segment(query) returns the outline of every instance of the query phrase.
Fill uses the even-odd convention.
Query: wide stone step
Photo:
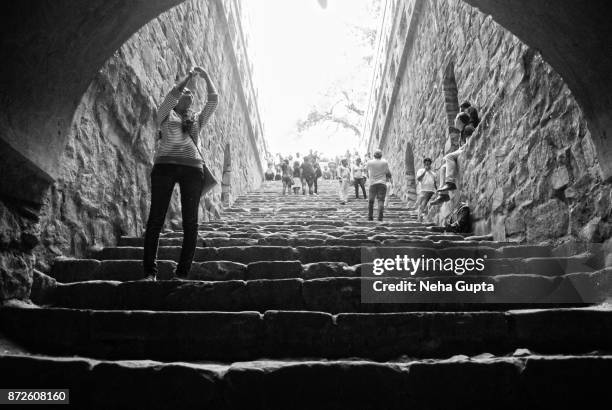
[[[496,310],[536,305],[557,306],[602,303],[612,296],[612,279],[608,269],[596,272],[567,274],[556,278],[534,275],[503,275],[484,278],[472,276],[461,277],[397,278],[326,277],[315,279],[263,279],[208,281],[168,281],[146,282],[93,281],[64,284],[48,281],[34,287],[31,297],[35,303],[62,307],[119,310],[124,309],[206,311],[240,311],[244,310],[263,311],[274,309],[320,311],[333,313],[350,312],[395,312],[425,310],[449,311],[483,309]],[[337,269],[339,275],[352,272],[340,264]]]
[[[324,361],[316,360],[251,361],[224,365],[149,361],[103,361],[80,358],[54,358],[43,356],[0,355],[0,382],[4,386],[24,386],[47,389],[53,385],[70,389],[70,404],[76,408],[99,409],[129,408],[164,409],[183,409],[200,408],[220,410],[240,409],[267,410],[358,409],[362,410],[437,409],[463,408],[468,409],[522,409],[528,402],[531,409],[578,409],[584,407],[585,398],[598,397],[607,390],[612,369],[612,355],[548,356],[529,354],[520,357],[503,357],[487,356],[470,358],[462,356],[441,360],[418,360],[381,363],[363,360]]]
[[[201,247],[221,247],[262,245],[283,246],[358,246],[370,246],[383,245],[396,246],[400,245],[413,246],[416,241],[414,236],[372,235],[371,239],[364,235],[354,234],[354,236],[362,236],[362,238],[355,238],[337,237],[327,234],[304,233],[303,235],[297,235],[282,231],[272,234],[264,234],[256,232],[247,232],[234,234],[230,237],[206,237],[198,239],[197,245]],[[142,247],[144,243],[144,238],[130,237],[122,237],[118,242],[118,247]],[[182,238],[176,238],[161,237],[158,246],[182,246]],[[423,242],[431,242],[443,240],[448,241],[458,240],[453,236],[429,235],[421,238]],[[466,244],[470,246],[483,246],[482,241]],[[550,251],[543,252],[540,256],[550,256]],[[351,236],[351,234],[346,234],[342,236]],[[395,239],[382,239],[391,237]]]
[[[612,311],[600,309],[570,309],[497,312],[435,312],[372,314],[330,314],[318,312],[283,311],[251,312],[185,312],[107,311],[39,308],[2,308],[0,312],[0,320],[4,335],[35,352],[59,355],[76,355],[108,359],[199,360],[237,361],[264,358],[300,358],[305,357],[328,358],[360,357],[378,360],[389,360],[402,357],[446,357],[457,354],[469,355],[482,353],[509,354],[519,347],[549,354],[576,354],[612,350]]]
[[[447,246],[451,247],[462,246],[470,247],[475,246],[495,247],[508,246],[506,257],[528,257],[535,256],[546,257],[551,255],[550,247],[535,247],[524,245],[508,247],[509,243],[499,242],[465,241],[462,237],[450,234],[435,234],[422,236],[399,234],[382,234],[375,232],[357,232],[353,233],[333,232],[334,236],[328,232],[295,231],[278,229],[274,232],[264,232],[253,230],[237,231],[232,233],[226,232],[218,236],[215,231],[201,232],[196,245],[203,247],[249,246],[258,245],[291,246],[368,246],[378,245],[393,246],[419,246],[423,244],[429,247],[440,247]],[[159,246],[182,246],[182,233],[173,233],[162,236],[159,241]],[[118,246],[142,247],[145,239],[141,237],[121,237],[118,242]]]
[[[141,280],[144,276],[143,265],[141,260],[111,260],[101,261],[94,259],[78,259],[65,258],[55,260],[49,275],[59,282],[66,283],[96,280],[124,281]],[[157,277],[161,280],[173,278],[177,263],[175,261],[161,260],[157,260],[158,273]]]
[[[344,262],[350,265],[362,263],[362,255],[376,255],[407,255],[413,258],[438,258],[445,259],[486,258],[485,269],[503,269],[497,273],[530,273],[554,276],[565,273],[596,269],[598,261],[590,254],[584,254],[568,257],[537,257],[521,259],[515,258],[506,258],[503,251],[492,247],[480,246],[434,248],[426,247],[393,247],[333,246],[276,246],[256,245],[254,246],[205,247],[196,247],[194,261],[199,262],[224,260],[245,263],[260,261],[281,261],[298,260],[304,263],[327,261],[332,262]],[[100,260],[143,260],[143,247],[109,247],[95,253],[92,258]],[[158,250],[158,258],[162,260],[179,261],[181,246],[161,246]]]
[[[345,277],[374,276],[373,263],[361,264],[349,264],[341,261],[331,262],[303,262],[299,260],[269,260],[244,263],[228,260],[218,260],[214,259],[203,262],[194,262],[189,275],[189,279],[211,281],[262,279],[280,279],[297,278],[308,279],[330,277]],[[55,261],[50,273],[53,278],[62,283],[97,280],[129,281],[142,279],[144,274],[141,259],[124,260],[116,259],[105,260],[89,259],[60,259]],[[533,275],[555,277],[571,273],[595,271],[594,267],[589,266],[588,255],[563,258],[533,258],[521,259],[493,258],[487,259],[482,271],[472,270],[469,274],[484,277],[504,275]],[[474,253],[461,247],[442,249],[428,249],[428,256],[436,255],[453,256],[460,252],[465,255],[491,255],[490,251],[481,252],[478,247]],[[441,276],[456,277],[458,273],[454,270],[446,270],[444,266],[435,265],[428,270],[422,269],[415,274],[417,278]],[[175,261],[167,260],[159,260],[157,280],[166,280],[174,278]],[[410,277],[410,272],[403,273],[397,271],[392,275]]]
[[[418,222],[397,222],[359,221],[357,224],[349,220],[339,220],[310,218],[308,219],[275,219],[253,219],[249,221],[235,221],[213,222],[204,222],[200,224],[200,227],[205,229],[209,227],[221,228],[228,227],[238,226],[242,227],[247,226],[259,226],[261,227],[271,225],[293,225],[310,226],[312,229],[312,225],[326,226],[347,227],[355,226],[356,227],[387,227],[391,226],[395,229],[400,228],[421,228],[434,226],[433,224]]]

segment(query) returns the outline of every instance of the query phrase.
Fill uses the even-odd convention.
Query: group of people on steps
[[[145,280],[156,280],[157,270],[157,253],[160,235],[175,184],[179,184],[180,189],[183,232],[183,243],[175,274],[178,279],[186,279],[192,265],[198,234],[198,210],[201,196],[210,176],[200,149],[200,133],[217,107],[218,95],[209,73],[203,67],[195,66],[171,89],[158,109],[156,119],[159,137],[151,173],[151,200],[144,241],[143,270]],[[338,180],[339,184],[338,193],[341,204],[347,204],[350,186],[354,187],[356,200],[361,190],[364,199],[368,199],[368,220],[373,220],[375,201],[378,206],[377,220],[383,221],[385,202],[392,180],[388,162],[382,158],[382,151],[378,148],[371,159],[368,153],[363,161],[357,153],[353,156],[347,151],[345,158],[330,161],[322,171],[318,153],[311,150],[308,155],[282,158],[278,172],[266,172],[266,179],[281,179],[283,186],[283,194],[300,194],[318,195],[318,178]],[[433,195],[438,193],[431,205],[442,204],[450,199],[448,192],[457,188],[457,159],[464,149],[466,141],[479,124],[478,113],[469,102],[464,102],[455,120],[455,127],[460,133],[460,148],[444,156],[444,164],[441,170],[441,188],[437,187],[435,172],[431,171],[432,160],[426,157],[416,176],[419,185],[418,218],[421,219]],[[207,94],[204,106],[198,110],[193,110],[195,82],[198,77],[205,81]],[[454,215],[461,220],[465,212],[460,207]],[[366,191],[366,180],[370,184]]]

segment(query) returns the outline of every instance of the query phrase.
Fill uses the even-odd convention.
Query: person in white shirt
[[[436,191],[437,187],[435,174],[431,168],[432,160],[429,158],[425,158],[423,162],[424,167],[418,170],[416,175],[416,179],[418,183],[418,187],[419,195],[417,203],[417,220],[422,221],[424,212],[426,212],[428,203]]]
[[[343,205],[347,203],[348,199],[348,191],[349,193],[351,174],[350,169],[348,166],[348,159],[342,159],[340,164],[338,168],[338,176],[340,184],[339,190],[339,194],[340,202]]]
[[[364,199],[368,199],[367,198],[365,187],[365,181],[366,179],[365,174],[366,170],[359,157],[357,157],[354,164],[353,169],[353,178],[355,190],[355,195],[356,199],[359,199],[359,187],[361,187]]]
[[[387,188],[387,181],[391,179],[391,175],[387,161],[382,158],[382,151],[378,148],[374,153],[374,159],[370,160],[366,165],[368,176],[370,180],[368,210],[368,220],[373,220],[373,210],[375,198],[378,200],[378,220],[382,222],[383,218],[384,205]]]

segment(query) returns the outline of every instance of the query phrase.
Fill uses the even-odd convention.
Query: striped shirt
[[[189,112],[188,115],[194,120],[193,124],[188,131],[184,132],[182,127],[183,121],[182,117],[177,113],[174,110],[182,94],[179,89],[173,88],[164,100],[157,112],[157,123],[161,133],[161,138],[154,161],[155,164],[174,164],[190,166],[201,168],[203,163],[203,159],[196,148],[195,144],[199,144],[199,134],[201,129],[205,126],[216,107],[218,102],[218,98],[217,94],[208,94],[206,105],[200,112],[195,113]]]

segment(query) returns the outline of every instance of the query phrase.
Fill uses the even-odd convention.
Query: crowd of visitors
[[[319,155],[316,151],[311,150],[307,155],[301,156],[299,152],[295,154],[295,158],[291,155],[284,157],[279,154],[268,159],[268,167],[265,173],[265,179],[268,181],[277,180],[282,182],[283,190],[283,196],[292,193],[296,195],[300,194],[305,195],[307,190],[309,195],[318,195],[318,180],[323,175],[321,169]]]
[[[382,221],[384,207],[391,191],[392,184],[391,175],[387,161],[382,158],[382,150],[377,150],[374,154],[374,158],[367,154],[362,157],[357,151],[351,152],[347,150],[346,154],[342,157],[337,156],[331,159],[321,157],[317,151],[310,150],[309,154],[302,156],[298,153],[284,157],[280,154],[268,159],[268,166],[265,176],[268,181],[277,180],[282,182],[282,195],[292,194],[297,195],[318,195],[318,181],[321,177],[328,180],[338,180],[338,193],[340,204],[347,204],[352,185],[354,189],[355,198],[360,200],[360,192],[363,199],[369,199],[368,219],[373,220],[373,210],[374,204],[378,199],[378,220]],[[366,190],[366,183],[369,179],[369,186]]]
[[[309,154],[303,157],[298,153],[284,157],[279,154],[269,159],[266,180],[278,180],[283,182],[283,194],[302,194],[317,195],[318,191],[317,183],[321,177],[327,180],[337,180],[339,184],[338,193],[340,204],[346,204],[353,186],[356,199],[360,199],[360,192],[364,200],[368,199],[368,218],[372,221],[375,202],[378,202],[378,221],[383,219],[384,208],[387,204],[393,185],[388,163],[383,159],[381,150],[374,151],[373,158],[369,153],[362,156],[356,151],[347,150],[344,155],[331,158],[321,158],[317,151],[310,150]],[[433,162],[431,158],[423,158],[423,165],[416,173],[416,177],[418,196],[416,205],[418,221],[424,221],[430,206],[439,205],[450,200],[449,191],[457,190],[458,158],[465,148],[465,144],[480,122],[477,109],[466,101],[460,105],[460,111],[455,118],[454,127],[459,134],[459,148],[445,155],[439,173],[439,181],[432,167]],[[461,215],[465,214],[466,204],[462,204]],[[367,190],[365,182],[369,182]]]

